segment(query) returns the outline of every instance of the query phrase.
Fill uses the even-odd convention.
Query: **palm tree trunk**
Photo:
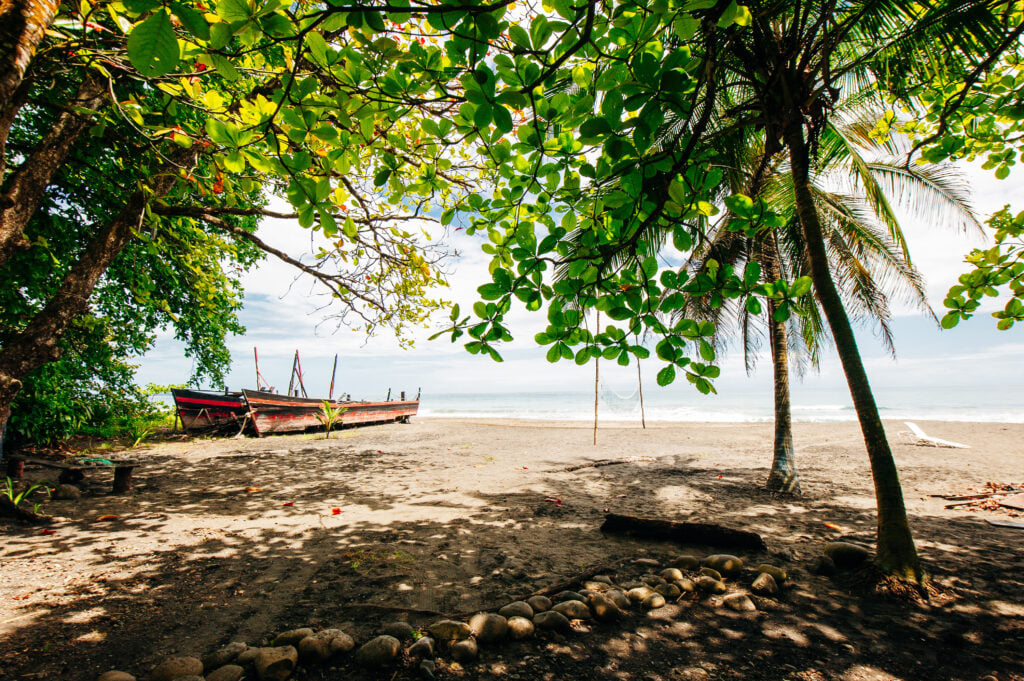
[[[809,182],[809,151],[803,136],[802,122],[796,122],[788,125],[784,132],[784,139],[789,151],[796,209],[805,238],[807,254],[816,295],[828,321],[844,371],[861,428],[869,458],[875,490],[877,510],[877,566],[886,573],[920,582],[922,571],[907,516],[898,473],[859,353],[851,326],[831,275],[821,227],[811,194]]]
[[[770,491],[797,494],[801,493],[792,442],[792,426],[788,360],[787,331],[785,323],[773,319],[778,304],[772,299],[767,300],[770,343],[773,367],[774,389],[774,438],[772,467],[765,487]],[[781,278],[775,234],[771,233],[762,240],[761,257],[767,280],[773,282]]]

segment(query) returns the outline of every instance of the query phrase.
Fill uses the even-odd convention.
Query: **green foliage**
[[[50,484],[44,481],[34,483],[20,492],[16,492],[13,480],[6,476],[4,486],[0,492],[12,502],[16,507],[35,493],[41,490],[45,492],[48,498],[50,495]],[[38,504],[35,504],[34,512],[38,512]]]
[[[324,439],[329,439],[331,431],[335,425],[340,421],[342,416],[348,409],[344,407],[333,407],[329,401],[323,400],[320,411],[314,415],[324,428],[325,432]]]

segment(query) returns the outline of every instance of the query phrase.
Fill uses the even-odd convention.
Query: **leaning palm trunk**
[[[807,254],[816,295],[828,322],[845,374],[860,424],[870,462],[876,497],[877,513],[877,566],[885,572],[899,577],[920,581],[922,577],[921,567],[907,517],[898,473],[861,359],[850,323],[831,276],[822,230],[812,196],[809,178],[809,150],[805,142],[801,123],[787,125],[785,139],[790,158],[796,210],[805,239]]]

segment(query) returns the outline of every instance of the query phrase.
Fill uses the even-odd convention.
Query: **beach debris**
[[[561,507],[564,503],[559,499],[551,497],[548,497],[544,499],[544,501],[549,502],[555,503],[556,506]]]
[[[965,510],[970,512],[983,511],[1004,513],[1010,517],[1019,517],[1024,509],[1024,483],[1001,483],[989,481],[980,490],[968,489],[956,494],[933,494],[928,496],[954,502],[944,505],[944,509],[952,509]]]
[[[245,487],[245,492],[250,493],[260,492],[263,491],[262,488],[252,487],[247,487],[246,489]]]
[[[829,522],[824,522],[823,524],[826,528],[842,533],[846,532],[845,528],[835,523]]]
[[[990,519],[986,519],[986,522],[994,526],[1010,528],[1017,529],[1024,529],[1024,522],[1006,521],[996,520]]]
[[[1024,494],[1017,494],[1005,498],[999,501],[1000,506],[1017,510],[1024,510]]]
[[[341,509],[337,507],[331,509],[332,515],[338,515],[341,513]]]
[[[99,516],[95,518],[94,522],[101,522],[117,520],[119,516],[112,514],[105,514]]]
[[[756,533],[715,524],[676,521],[621,515],[608,513],[600,531],[611,534],[622,534],[651,539],[675,541],[681,543],[717,546],[754,550],[758,551],[767,549],[763,538]]]
[[[47,528],[43,528],[40,533],[42,535],[55,535],[56,531],[52,529]]]
[[[286,507],[290,507],[294,506],[294,502],[290,501],[288,502],[284,502],[282,505]]]

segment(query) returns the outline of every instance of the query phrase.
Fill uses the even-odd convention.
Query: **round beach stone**
[[[849,570],[859,567],[870,558],[870,550],[863,546],[852,542],[831,542],[825,545],[824,550],[824,555],[831,559],[838,570]]]
[[[581,602],[585,602],[586,598],[578,592],[566,590],[559,593],[552,597],[553,603],[558,603],[570,600],[573,600]]]
[[[668,600],[676,600],[682,593],[681,588],[674,584],[663,584],[656,587],[655,591]]]
[[[728,589],[724,583],[709,576],[700,576],[696,581],[697,588],[702,591],[712,593],[723,593]]]
[[[723,605],[737,612],[751,612],[757,610],[756,606],[747,594],[743,593],[734,593],[723,597],[722,602]]]
[[[626,595],[633,603],[640,603],[642,602],[651,595],[655,593],[652,589],[646,586],[631,588]]]
[[[570,619],[579,619],[583,620],[590,619],[592,616],[590,609],[585,602],[581,602],[576,600],[567,600],[554,605],[552,611],[559,613]]]
[[[672,566],[681,570],[694,571],[698,569],[701,565],[701,561],[699,557],[692,555],[683,555],[673,560],[671,564]]]
[[[341,653],[345,653],[349,652],[355,648],[355,643],[352,637],[345,632],[339,629],[329,629],[324,632],[332,632],[329,644],[332,656]]]
[[[244,651],[249,647],[243,642],[234,641],[228,644],[214,652],[202,657],[201,661],[205,670],[216,669],[232,662]]]
[[[420,661],[418,668],[419,676],[427,681],[433,681],[435,678],[436,665],[434,661],[429,659],[424,659]]]
[[[593,612],[595,618],[601,621],[613,621],[618,619],[622,616],[622,612],[618,605],[609,598],[602,594],[594,594],[590,599],[590,607]]]
[[[272,640],[272,646],[297,646],[299,642],[305,638],[314,634],[314,630],[310,628],[299,628],[292,630],[286,631],[279,634]]]
[[[771,596],[777,594],[779,589],[775,579],[771,574],[764,572],[760,572],[751,585],[751,589],[754,593]]]
[[[81,498],[82,492],[77,486],[69,484],[59,484],[51,494],[51,498],[55,500],[77,500]]]
[[[151,681],[172,681],[177,678],[192,675],[201,675],[203,671],[203,666],[201,661],[195,657],[181,656],[165,658],[160,664],[155,667],[150,677]]]
[[[478,655],[478,646],[476,641],[472,638],[468,638],[457,642],[452,645],[450,649],[450,653],[453,660],[460,662],[468,662],[474,660]]]
[[[471,635],[471,630],[469,625],[464,622],[452,620],[442,620],[431,625],[428,629],[428,631],[432,637],[439,641],[444,641],[459,640],[467,638]]]
[[[132,675],[123,671],[111,670],[100,675],[97,679],[97,681],[136,681],[136,678]]]
[[[245,671],[243,667],[235,664],[226,664],[205,675],[205,681],[239,681],[243,675]]]
[[[562,614],[552,610],[539,612],[534,616],[533,621],[534,625],[539,629],[558,630],[564,631],[569,629],[571,625],[569,619]]]
[[[528,597],[525,602],[533,609],[534,613],[550,610],[552,606],[552,601],[547,597],[540,595]]]
[[[666,581],[663,577],[656,575],[644,575],[642,578],[643,583],[653,588],[666,583]]]
[[[262,648],[259,647],[247,647],[245,650],[238,654],[234,661],[238,665],[246,666],[254,663],[257,656]]]
[[[678,580],[683,579],[684,575],[680,569],[676,567],[672,567],[664,569],[660,572],[660,576],[666,581],[671,582]]]
[[[642,606],[647,609],[654,609],[662,607],[667,604],[666,603],[665,597],[658,593],[654,593],[643,600]]]
[[[720,580],[722,579],[722,575],[716,570],[709,567],[704,567],[699,570],[699,575],[712,577],[713,579]]]
[[[656,567],[659,565],[659,561],[652,558],[638,558],[633,561],[634,564],[646,567]]]
[[[332,652],[330,646],[330,638],[315,634],[301,640],[297,646],[298,653],[301,660],[305,662],[325,662],[332,657]]]
[[[404,642],[414,639],[415,630],[408,622],[398,621],[387,623],[381,629],[379,633],[392,636]]]
[[[593,580],[588,580],[583,583],[584,590],[588,591],[592,591],[601,592],[608,589],[611,585],[607,583]]]
[[[298,652],[294,645],[260,648],[253,663],[258,676],[261,681],[284,681],[295,669],[298,663]]]
[[[504,617],[509,618],[517,616],[529,619],[533,617],[534,611],[530,605],[523,601],[514,601],[499,609],[498,614]]]
[[[425,636],[420,638],[406,650],[410,658],[431,658],[434,656],[435,644],[434,639],[428,636]]]
[[[199,675],[186,675],[188,676],[176,677],[175,681],[205,681],[204,677]]]
[[[756,567],[757,572],[761,573],[770,574],[778,585],[784,584],[788,578],[787,572],[783,569],[773,565],[767,564],[761,564]]]
[[[471,631],[478,641],[485,643],[495,642],[504,639],[508,632],[507,620],[503,615],[492,613],[478,613],[471,618],[469,623]]]
[[[535,627],[531,620],[521,616],[513,616],[508,619],[508,628],[510,637],[514,640],[518,640],[527,638],[533,635]]]
[[[676,581],[672,583],[679,588],[682,593],[692,593],[698,590],[694,581],[688,578],[684,578]]]
[[[727,576],[734,576],[739,573],[743,565],[743,561],[739,557],[729,554],[714,554],[706,557],[703,562],[705,566],[716,570],[721,574]]]
[[[591,579],[596,582],[603,583],[610,586],[614,584],[613,579],[608,575],[596,575]]]
[[[372,667],[384,666],[392,662],[401,650],[401,643],[397,638],[387,635],[380,635],[363,644],[356,653],[356,660],[359,664]]]
[[[631,602],[627,595],[622,591],[615,588],[604,593],[603,596],[612,602],[621,610],[629,609]]]

